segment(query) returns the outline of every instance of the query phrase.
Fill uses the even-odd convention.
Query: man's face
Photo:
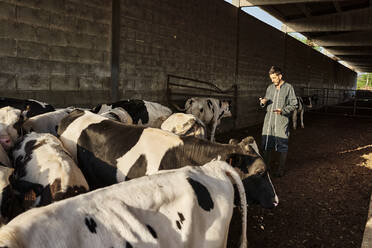
[[[274,73],[269,75],[271,80],[274,84],[276,86],[278,86],[282,78],[282,76],[283,75]]]

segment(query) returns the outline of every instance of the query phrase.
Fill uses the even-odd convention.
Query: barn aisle
[[[329,116],[307,113],[305,117],[305,129],[299,129],[291,132],[287,169],[286,175],[281,178],[273,178],[273,182],[280,200],[279,206],[273,210],[263,209],[257,206],[251,206],[248,210],[248,235],[249,247],[253,248],[274,247],[348,247],[352,248],[361,246],[365,226],[367,217],[372,186],[372,119],[360,119],[338,116]],[[217,141],[226,142],[230,137],[239,138],[249,135],[254,136],[259,142],[261,126],[256,126],[246,130],[220,135]]]

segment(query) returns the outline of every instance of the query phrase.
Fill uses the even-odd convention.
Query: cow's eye
[[[263,175],[265,172],[265,170],[263,169],[257,169],[254,174],[254,175],[259,176]]]

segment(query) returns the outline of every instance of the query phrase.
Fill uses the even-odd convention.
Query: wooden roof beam
[[[360,47],[340,47],[337,46],[333,47],[326,47],[326,50],[332,54],[336,56],[343,55],[372,55],[372,46]]]
[[[324,2],[332,2],[332,0],[239,0],[234,0],[234,2],[239,2],[239,6],[236,7],[248,7],[257,6],[274,5],[285,4],[304,3]],[[346,1],[344,0],[333,0],[336,1]]]
[[[315,16],[288,21],[284,23],[296,32],[309,32],[307,33],[316,32],[326,32],[347,31],[351,31],[372,30],[372,18],[369,17],[372,16],[372,8],[364,8],[366,9],[361,9],[319,16]]]
[[[316,38],[312,38],[312,41],[318,45],[326,48],[329,46],[370,46],[372,43],[372,31],[362,31],[358,32],[349,32],[345,33],[337,34],[322,36]]]

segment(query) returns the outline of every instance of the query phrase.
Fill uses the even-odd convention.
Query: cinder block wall
[[[51,103],[57,106],[77,105],[82,106],[86,105],[91,101],[108,101],[110,96],[110,84],[111,14],[111,2],[106,0],[104,5],[101,1],[93,0],[82,1],[74,0],[53,1],[43,0],[16,1],[12,0],[0,0],[0,80],[1,96],[24,98],[33,98]]]
[[[120,76],[120,93],[123,98],[142,98],[156,101],[165,102],[165,90],[167,74],[171,74],[213,82],[223,88],[233,83],[235,75],[236,33],[236,9],[224,1],[218,0],[187,0],[175,1],[127,0],[121,2],[121,31]]]
[[[263,113],[257,105],[258,97],[264,95],[266,87],[270,83],[267,72],[271,65],[281,66],[285,73],[285,78],[300,91],[301,87],[354,88],[357,74],[292,38],[240,11],[240,27],[237,28],[237,8],[222,0],[181,0],[177,1],[165,0],[121,0],[120,27],[119,81],[118,92],[119,98],[137,98],[165,103],[165,91],[167,75],[172,74],[212,82],[224,89],[237,82],[239,89],[237,128],[261,123]],[[99,103],[111,101],[111,40],[112,0],[108,1],[89,0],[85,1],[71,0],[52,1],[42,0],[19,1],[11,0],[0,0],[0,78],[1,96],[38,99],[58,106],[92,106]]]

